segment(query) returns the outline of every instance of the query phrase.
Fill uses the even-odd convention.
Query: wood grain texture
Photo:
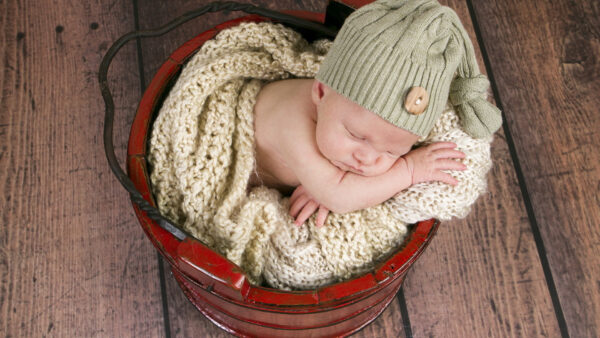
[[[561,336],[561,324],[571,337],[600,337],[600,220],[599,123],[600,62],[600,9],[597,1],[495,1],[443,0],[458,12],[474,41],[475,34],[467,4],[471,4],[499,99],[504,109],[509,133],[499,132],[493,144],[494,167],[489,177],[489,192],[478,201],[468,219],[444,222],[432,244],[410,272],[403,287],[408,318],[402,318],[398,298],[375,322],[357,333],[356,337],[401,337],[411,333],[416,337],[516,337]],[[136,14],[141,28],[154,28],[208,1],[133,1],[89,2],[0,0],[0,301],[0,336],[14,337],[73,336],[186,336],[225,337],[230,336],[202,316],[186,299],[167,269],[164,296],[161,291],[158,257],[134,216],[128,197],[109,171],[102,148],[103,105],[96,80],[98,65],[107,48],[122,34],[134,30]],[[158,67],[176,47],[201,32],[241,13],[215,14],[185,24],[181,29],[160,38],[141,40],[143,71],[140,75],[135,42],[124,48],[114,62],[109,77],[116,104],[115,146],[118,158],[124,160],[129,126],[140,98],[140,76],[146,85]],[[327,0],[279,1],[246,1],[274,9],[324,11]],[[548,285],[544,268],[556,287]],[[411,328],[403,328],[404,320],[410,319]],[[168,307],[163,315],[163,299]]]
[[[156,255],[135,219],[126,194],[109,172],[102,146],[103,105],[95,76],[101,59],[112,41],[133,28],[133,12],[130,1],[95,2],[43,1],[0,1],[0,93],[0,268],[0,336],[29,337],[58,336],[103,336],[116,337],[124,335],[159,336],[164,333]],[[111,73],[118,118],[116,147],[124,151],[127,136],[127,124],[133,115],[140,91],[133,48],[127,48],[116,62]]]
[[[488,193],[479,199],[466,219],[443,222],[431,246],[422,258],[415,264],[404,285],[407,307],[414,336],[451,337],[518,337],[559,336],[560,332],[526,212],[506,141],[502,129],[496,135],[492,147],[493,167],[488,177]],[[457,11],[475,46],[481,68],[484,69],[466,2],[456,1],[439,1]]]
[[[564,1],[546,2],[530,1],[472,2],[498,87],[499,97],[504,108],[509,128],[522,169],[523,181],[529,194],[532,209],[537,222],[569,333],[573,337],[591,337],[600,335],[600,190],[600,115],[598,111],[600,104],[600,7],[597,0]]]
[[[223,22],[238,17],[244,13],[233,13],[227,14],[221,13],[209,14],[199,19],[186,24],[180,28],[162,37],[142,41],[142,47],[146,85],[151,80],[152,76],[168,55],[184,42],[198,34]],[[168,274],[166,283],[169,319],[171,328],[170,332],[175,337],[185,337],[193,334],[201,336],[214,337],[228,336],[227,334],[201,315],[185,297],[172,276]],[[199,1],[192,4],[185,1],[171,1],[167,4],[159,1],[147,1],[139,3],[140,29],[147,29],[156,27],[190,10],[198,8],[209,1]],[[395,298],[388,308],[370,325],[353,335],[357,337],[391,337],[404,336],[403,323],[398,302]],[[243,1],[275,10],[302,10],[318,12],[324,12],[328,1],[280,1],[276,3],[269,1]]]

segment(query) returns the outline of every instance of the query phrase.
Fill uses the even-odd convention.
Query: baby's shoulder
[[[301,90],[294,95],[292,88],[285,83],[281,86],[277,83],[272,83],[263,87],[257,98],[254,123],[256,160],[258,168],[262,170],[262,180],[272,186],[282,184],[286,186],[295,186],[299,184],[294,168],[298,166],[298,158],[305,157],[315,149],[314,142],[315,124],[311,117],[311,107],[300,99]],[[266,181],[270,177],[273,181]]]
[[[315,106],[312,102],[310,95],[310,86],[308,80],[285,80],[272,82],[264,86],[258,94],[254,109],[255,119],[255,126],[256,132],[269,132],[278,134],[283,133],[287,134],[296,131],[305,131],[314,127],[316,116]]]
[[[306,81],[298,80],[287,80],[274,82],[264,86],[257,98],[257,102],[255,106],[255,119],[254,124],[257,146],[269,148],[287,157],[284,153],[291,156],[296,156],[301,153],[314,149],[316,121],[316,114],[314,105],[310,97],[310,86]]]
[[[271,82],[263,86],[258,95],[256,105],[263,113],[275,113],[293,115],[302,115],[315,109],[311,97],[311,91],[310,91],[312,80],[302,79],[290,79]]]

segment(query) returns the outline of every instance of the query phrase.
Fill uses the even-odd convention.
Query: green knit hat
[[[500,110],[486,100],[489,81],[479,71],[472,44],[456,13],[448,7],[441,6],[437,1],[425,0],[381,0],[359,8],[347,18],[317,74],[317,79],[351,100],[395,125],[420,136],[427,136],[444,108],[449,97],[461,119],[461,126],[471,137],[480,138],[490,136],[502,125],[502,119]]]

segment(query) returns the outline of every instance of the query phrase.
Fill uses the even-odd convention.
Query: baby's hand
[[[404,156],[409,171],[411,175],[412,181],[411,185],[422,182],[439,181],[453,185],[458,184],[458,181],[449,174],[441,170],[464,170],[467,168],[463,163],[453,160],[466,157],[464,153],[455,149],[457,145],[451,142],[438,142],[422,147],[413,150]]]
[[[316,226],[319,227],[323,225],[329,212],[327,208],[320,204],[311,197],[301,184],[295,190],[290,198],[290,207],[289,212],[291,216],[295,218],[294,224],[298,226],[302,225],[318,208],[318,211],[316,219]]]

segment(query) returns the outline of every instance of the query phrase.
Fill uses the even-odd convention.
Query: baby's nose
[[[367,151],[359,151],[354,153],[354,157],[357,162],[362,165],[369,165],[373,164],[376,160],[378,155],[373,152]]]

